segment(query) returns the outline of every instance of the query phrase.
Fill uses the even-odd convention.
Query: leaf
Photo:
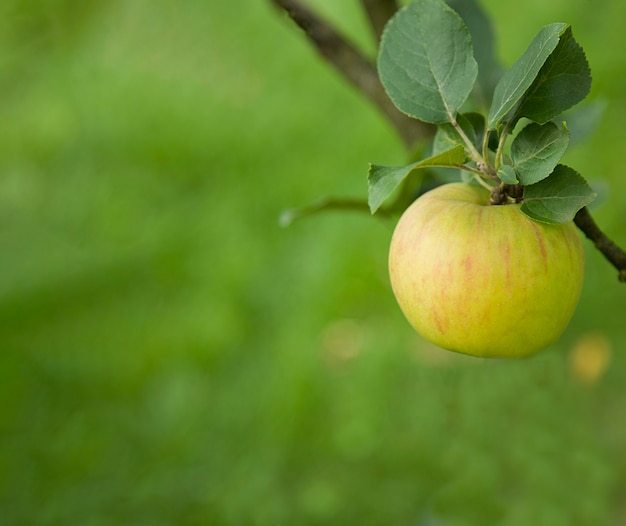
[[[531,123],[522,129],[512,142],[510,154],[515,168],[518,174],[519,182],[523,185],[531,185],[540,181],[550,175],[565,152],[569,143],[569,131],[565,126],[559,127],[551,121],[545,124]]]
[[[450,121],[471,92],[477,75],[477,65],[474,58],[469,30],[459,15],[441,0],[417,0],[398,11],[388,23],[382,36],[378,61],[378,68],[381,81],[390,98],[400,110],[410,116],[426,122],[439,124]]]
[[[494,42],[494,34],[491,22],[478,0],[449,0],[448,5],[456,11],[464,21],[470,32],[474,50],[474,54],[478,65],[478,80],[474,88],[476,93],[483,103],[487,104],[492,97],[494,88],[503,70],[496,57]]]
[[[549,177],[537,183],[524,187],[524,200],[521,209],[530,218],[541,222],[557,224],[562,224],[573,220],[576,212],[594,200],[596,196],[583,177],[570,167],[558,164]]]
[[[498,170],[497,174],[503,183],[508,184],[516,184],[519,182],[515,170],[512,166],[508,165],[502,165]]]
[[[529,89],[544,64],[558,44],[560,36],[564,33],[569,26],[563,23],[556,23],[544,27],[540,30],[524,53],[502,77],[496,86],[493,99],[488,118],[488,129],[495,129],[503,119],[523,97],[525,92]]]
[[[561,36],[555,49],[548,58],[531,86],[526,93],[516,112],[516,117],[525,117],[543,124],[579,102],[587,96],[591,87],[591,72],[584,51],[574,38],[570,26],[565,31]]]
[[[435,167],[459,167],[466,161],[466,156],[462,145],[458,145],[446,151],[423,160],[404,166],[397,167],[393,166],[383,166],[371,164],[368,176],[368,201],[371,213],[375,213],[381,205],[406,177],[414,170],[422,168]]]

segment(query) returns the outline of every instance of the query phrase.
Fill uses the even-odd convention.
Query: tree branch
[[[395,13],[399,8],[399,4],[397,0],[361,0],[362,6],[370,22],[377,43],[379,42],[384,28],[387,22]]]
[[[576,215],[574,220],[579,229],[584,233],[587,238],[593,242],[595,246],[618,271],[618,279],[622,282],[626,282],[626,253],[603,233],[597,225],[591,215],[587,207],[583,207]]]
[[[285,11],[294,22],[305,31],[308,38],[325,60],[332,64],[342,76],[350,82],[377,107],[394,127],[408,149],[412,149],[416,142],[429,139],[433,136],[435,128],[431,125],[410,118],[397,110],[385,92],[383,87],[379,80],[375,65],[334,28],[298,0],[271,0],[276,6]],[[377,15],[377,25],[382,21],[381,15]]]
[[[376,106],[394,127],[396,131],[409,151],[420,141],[431,139],[435,130],[434,126],[408,117],[397,110],[385,92],[379,80],[375,64],[366,57],[334,28],[298,0],[269,0],[286,13],[306,34],[308,38],[325,60],[332,64],[340,74],[350,82]],[[626,253],[605,235],[597,225],[585,206],[575,216],[575,224],[618,271],[618,279],[622,282],[626,282]],[[398,0],[360,0],[378,42],[387,20],[398,10]],[[295,212],[291,211],[292,216],[284,217],[285,221],[292,220],[316,210],[325,209],[349,208],[363,211],[367,207],[361,203],[329,200]]]

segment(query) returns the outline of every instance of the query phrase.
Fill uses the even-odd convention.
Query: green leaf
[[[569,26],[561,36],[555,49],[546,61],[533,83],[526,93],[516,112],[516,117],[525,117],[541,123],[545,123],[582,100],[588,95],[591,87],[591,72],[584,51],[574,38]]]
[[[569,131],[565,126],[559,127],[551,121],[545,124],[531,123],[522,129],[512,142],[510,155],[518,175],[519,182],[523,185],[531,185],[544,179],[550,175],[565,152],[569,143]]]
[[[549,177],[537,183],[524,187],[524,200],[521,209],[526,215],[535,220],[547,223],[561,224],[572,221],[577,211],[594,200],[596,196],[583,177],[570,167],[559,164]]]
[[[438,123],[450,122],[472,90],[477,74],[477,65],[474,58],[469,30],[459,15],[441,0],[417,0],[398,11],[388,23],[382,36],[378,61],[378,68],[381,81],[391,99],[400,110],[410,116],[426,122]]]
[[[501,181],[507,184],[517,184],[518,182],[517,175],[514,168],[509,165],[502,165],[498,170],[497,174]]]
[[[458,145],[446,151],[423,160],[404,166],[397,167],[391,166],[383,166],[371,164],[368,176],[368,203],[372,214],[376,212],[381,205],[407,176],[413,171],[418,169],[432,167],[459,167],[466,161],[466,156],[462,145]]]
[[[495,129],[506,115],[510,112],[521,99],[532,84],[542,67],[559,43],[559,39],[569,26],[563,23],[556,23],[544,27],[540,30],[524,53],[502,77],[496,86],[493,99],[488,118],[488,129]]]
[[[494,88],[502,73],[502,68],[496,57],[494,42],[494,34],[491,22],[480,3],[476,0],[448,0],[448,5],[458,13],[466,24],[470,32],[474,50],[474,54],[478,65],[478,80],[474,89],[482,104],[488,104],[492,97]]]

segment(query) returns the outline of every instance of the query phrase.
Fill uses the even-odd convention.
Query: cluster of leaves
[[[542,28],[519,59],[500,76],[490,48],[482,34],[484,26],[467,17],[470,28],[456,10],[442,0],[416,0],[403,8],[389,21],[382,37],[378,60],[379,78],[397,109],[413,118],[438,125],[430,156],[405,166],[397,167],[371,165],[369,175],[369,207],[373,214],[409,175],[420,169],[447,168],[462,169],[466,179],[473,179],[492,190],[492,203],[522,202],[522,211],[534,220],[551,223],[564,223],[572,220],[578,210],[592,201],[595,195],[583,177],[571,168],[559,163],[570,142],[570,134],[561,114],[587,97],[591,86],[590,70],[583,49],[576,41],[568,24],[554,23]],[[487,112],[472,107],[472,93],[491,101]],[[478,43],[475,58],[473,40]]]

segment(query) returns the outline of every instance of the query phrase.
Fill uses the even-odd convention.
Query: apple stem
[[[509,203],[507,194],[504,186],[505,185],[501,184],[496,186],[491,189],[490,202],[491,205],[503,205]]]

